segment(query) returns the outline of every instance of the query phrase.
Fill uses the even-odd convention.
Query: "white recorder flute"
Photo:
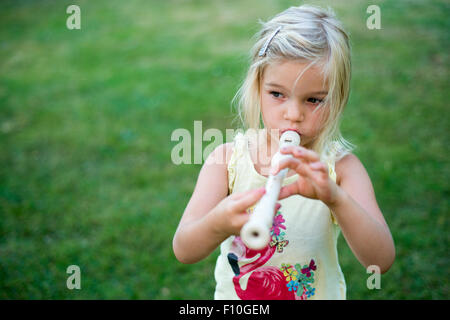
[[[241,238],[246,246],[252,249],[257,250],[266,247],[270,240],[270,230],[272,226],[275,213],[275,208],[283,181],[287,173],[288,169],[287,167],[274,176],[270,175],[266,184],[266,192],[257,204],[247,223],[243,227],[240,232]],[[297,132],[289,130],[283,133],[280,140],[280,148],[288,146],[298,146],[300,143],[300,136]],[[271,163],[271,167],[277,166],[280,161],[287,157],[291,157],[291,155],[282,154],[278,151],[273,157]]]

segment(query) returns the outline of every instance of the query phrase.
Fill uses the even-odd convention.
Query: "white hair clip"
[[[283,27],[279,26],[274,32],[271,36],[264,44],[260,50],[258,54],[259,57],[261,57],[265,55],[268,48],[268,47],[273,39],[281,29]]]

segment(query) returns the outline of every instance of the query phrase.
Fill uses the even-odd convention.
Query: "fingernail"
[[[316,162],[315,163],[311,163],[310,166],[314,169],[318,169],[320,167],[320,163]]]

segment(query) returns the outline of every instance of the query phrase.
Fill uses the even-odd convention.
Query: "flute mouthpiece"
[[[296,146],[300,145],[301,139],[300,135],[295,131],[291,130],[288,130],[283,133],[280,139],[280,147],[289,146]]]

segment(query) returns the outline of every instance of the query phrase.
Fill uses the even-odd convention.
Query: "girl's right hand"
[[[245,192],[232,194],[228,196],[218,203],[211,213],[214,215],[217,222],[215,225],[215,231],[221,234],[225,237],[232,235],[239,235],[240,231],[243,226],[249,219],[249,213],[247,213],[247,209],[256,204],[265,192],[265,186],[257,189],[251,190]]]

